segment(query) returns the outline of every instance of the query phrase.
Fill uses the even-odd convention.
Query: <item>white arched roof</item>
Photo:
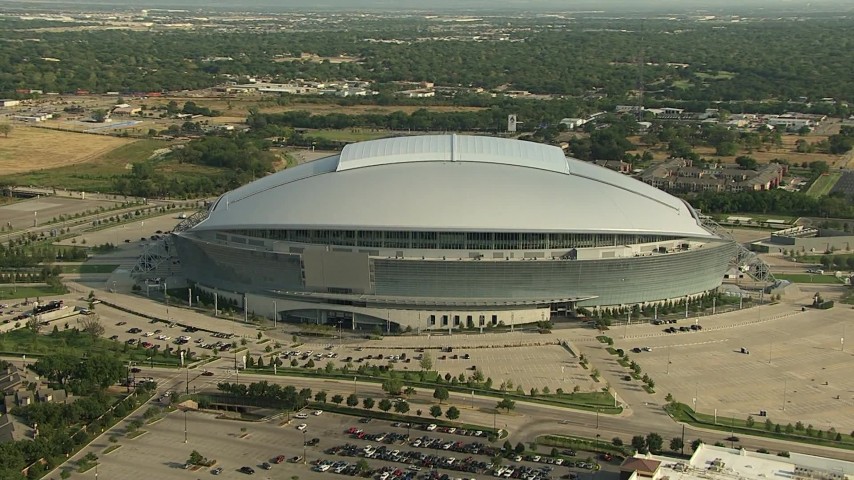
[[[207,218],[196,229],[245,229],[249,228],[453,231],[586,232],[658,234],[697,237],[715,237],[700,226],[691,208],[678,198],[626,176],[589,163],[566,157],[560,148],[529,142],[481,136],[430,135],[376,140],[348,145],[341,153],[279,172],[229,192],[218,199]]]

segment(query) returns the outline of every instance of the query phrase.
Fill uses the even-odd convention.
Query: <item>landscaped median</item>
[[[566,448],[577,451],[590,451],[603,454],[607,453],[617,457],[624,458],[634,455],[634,449],[630,446],[618,446],[606,440],[600,439],[592,439],[574,436],[549,434],[537,436],[535,443],[539,445],[561,448]],[[598,470],[598,463],[596,466]]]
[[[602,414],[621,414],[622,407],[614,405],[614,398],[609,392],[563,392],[562,390],[547,394],[534,391],[534,395],[528,395],[517,390],[513,391],[485,388],[486,382],[468,383],[453,383],[439,378],[435,371],[413,372],[399,372],[391,370],[382,371],[381,369],[364,373],[352,372],[345,373],[327,372],[323,369],[316,369],[277,367],[276,376],[294,377],[325,378],[366,383],[384,383],[393,375],[406,387],[433,389],[441,386],[449,391],[469,395],[489,396],[501,399],[506,398],[516,401],[530,402],[588,411],[597,411]],[[246,373],[273,375],[273,367],[246,369]],[[413,374],[420,380],[412,379]]]
[[[742,419],[730,417],[716,416],[695,412],[690,406],[677,402],[672,402],[665,407],[668,414],[677,421],[700,427],[722,431],[729,432],[733,435],[742,434],[824,446],[845,449],[854,450],[854,431],[849,433],[838,432],[833,428],[823,431],[810,425],[805,425],[801,422],[786,425],[776,424],[768,417],[759,417],[759,421],[752,416]]]

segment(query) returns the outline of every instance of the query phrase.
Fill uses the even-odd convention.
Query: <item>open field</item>
[[[812,283],[835,284],[839,284],[841,280],[832,275],[801,274],[791,274],[775,273],[774,275],[777,280],[787,280],[794,283]]]
[[[821,176],[812,184],[806,194],[814,198],[819,198],[828,194],[833,188],[841,177],[843,175],[838,172],[833,172]]]
[[[130,144],[133,140],[100,135],[79,134],[38,128],[29,126],[16,125],[9,137],[0,138],[0,175],[16,174],[31,171],[47,170],[81,164],[92,161],[119,147]]]
[[[701,146],[695,147],[695,151],[701,158],[711,161],[725,163],[735,163],[735,158],[742,155],[753,157],[760,164],[765,164],[779,159],[788,161],[793,165],[800,165],[804,162],[824,161],[832,168],[845,168],[849,160],[844,156],[819,153],[800,153],[795,150],[797,141],[803,139],[810,143],[816,143],[827,139],[828,135],[809,134],[805,136],[785,133],[782,137],[782,147],[771,146],[752,151],[744,149],[732,156],[716,156],[714,148]],[[639,154],[649,150],[655,161],[663,161],[670,157],[666,149],[666,144],[653,147],[642,145],[639,136],[630,136],[629,140],[636,148],[626,153]]]
[[[28,171],[22,170],[6,177],[10,181],[21,185],[54,186],[72,190],[100,191],[106,189],[111,185],[113,176],[127,174],[131,168],[133,163],[144,161],[150,157],[154,151],[169,146],[167,142],[156,140],[129,140],[115,138],[123,142],[109,149],[73,165],[65,164],[60,164],[52,168],[35,171]],[[92,139],[97,140],[110,137],[59,132],[53,132],[72,136],[73,138]]]
[[[57,291],[46,285],[42,286],[23,286],[16,287],[6,286],[0,289],[0,300],[17,299],[32,299],[49,296],[58,295]]]
[[[306,132],[306,136],[317,137],[336,141],[349,142],[356,142],[384,138],[392,135],[390,131],[363,129],[354,129],[350,130],[311,130]]]
[[[347,114],[380,113],[385,114],[397,111],[402,111],[408,113],[421,109],[438,112],[469,111],[477,111],[483,108],[477,107],[415,105],[402,106],[398,105],[385,106],[371,105],[353,105],[345,106],[329,103],[296,102],[286,105],[276,105],[274,97],[247,96],[236,98],[223,98],[165,97],[150,99],[142,102],[149,110],[163,106],[174,99],[181,107],[186,101],[192,101],[200,106],[219,111],[225,117],[231,117],[242,122],[248,114],[251,107],[258,107],[262,113],[275,113],[304,110],[316,114],[339,113]],[[214,117],[214,121],[221,117]]]

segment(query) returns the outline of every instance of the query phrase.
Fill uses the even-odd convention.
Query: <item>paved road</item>
[[[631,409],[618,416],[571,410],[540,404],[517,402],[517,407],[510,414],[502,413],[494,414],[496,398],[452,393],[449,402],[460,408],[462,421],[508,429],[510,442],[530,441],[539,435],[551,433],[577,435],[593,438],[599,435],[602,440],[610,442],[613,437],[621,437],[627,444],[633,436],[656,432],[667,440],[682,435],[682,425],[675,422],[664,412],[661,405],[641,402]],[[331,396],[338,393],[346,396],[354,392],[361,398],[368,396],[378,399],[386,396],[380,385],[337,380],[250,374],[239,374],[239,381],[252,383],[262,380],[312,389],[313,393],[325,389]],[[771,451],[795,451],[808,454],[830,456],[854,462],[854,452],[769,439],[739,435],[741,446],[751,449],[765,448]],[[231,362],[221,360],[205,367],[215,372],[215,376],[191,378],[191,383],[198,391],[215,388],[216,383],[224,381],[238,381]],[[186,391],[186,372],[155,368],[153,375],[163,390]],[[708,443],[725,442],[729,434],[685,426],[686,443],[699,437]],[[417,394],[410,398],[411,412],[421,409],[425,420],[430,418],[426,413],[432,402],[432,390],[417,389]]]

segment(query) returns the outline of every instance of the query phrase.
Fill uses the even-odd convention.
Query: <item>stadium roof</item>
[[[560,148],[530,142],[479,136],[431,135],[383,139],[347,145],[340,154],[284,170],[221,195],[208,217],[194,229],[248,229],[257,228],[452,231],[622,233],[655,234],[710,238],[715,236],[699,225],[695,212],[683,201],[651,186],[593,164],[566,157]]]

